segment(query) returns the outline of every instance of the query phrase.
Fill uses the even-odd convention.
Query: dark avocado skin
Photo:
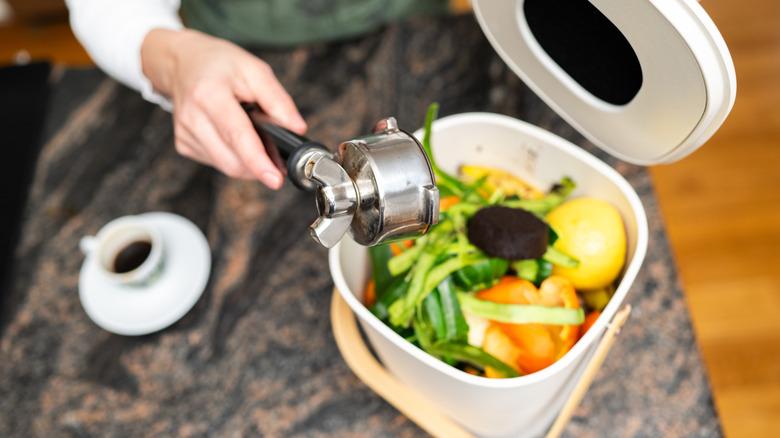
[[[541,257],[547,249],[549,228],[547,224],[530,212],[520,209],[498,206],[491,206],[480,210],[468,221],[467,232],[470,242],[492,257],[498,257],[510,260],[533,259]]]

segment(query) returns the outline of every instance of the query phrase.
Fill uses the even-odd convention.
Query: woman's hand
[[[172,98],[176,149],[180,154],[215,167],[227,175],[235,178],[258,179],[273,190],[282,186],[283,176],[269,158],[240,102],[255,102],[282,126],[302,135],[306,130],[306,125],[291,98],[278,81],[268,64],[232,43],[191,30],[176,31],[157,29],[148,33],[141,48],[143,71],[156,90]]]

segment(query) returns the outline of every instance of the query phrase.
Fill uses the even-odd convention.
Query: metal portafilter
[[[271,158],[298,188],[315,192],[315,203],[319,216],[310,226],[311,236],[324,247],[334,247],[348,231],[357,243],[366,246],[418,236],[425,233],[439,220],[439,194],[429,160],[419,142],[410,134],[398,128],[396,120],[392,117],[380,120],[374,127],[373,133],[340,143],[336,153],[330,151],[322,144],[291,132],[277,125],[255,105],[243,105]]]

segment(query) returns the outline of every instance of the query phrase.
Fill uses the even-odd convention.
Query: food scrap
[[[437,165],[431,149],[431,127],[439,107],[434,103],[428,111],[422,145],[430,159],[441,197],[439,222],[425,235],[413,240],[376,246],[369,249],[372,265],[372,277],[365,288],[364,301],[373,314],[407,340],[431,355],[470,374],[493,378],[509,378],[532,373],[548,367],[564,356],[596,321],[609,302],[625,262],[626,246],[625,230],[618,210],[603,200],[585,197],[570,198],[576,186],[572,179],[563,177],[546,192],[507,171],[469,164],[462,166],[460,175],[451,175]]]

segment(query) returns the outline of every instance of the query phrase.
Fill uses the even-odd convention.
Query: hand
[[[307,128],[292,99],[281,85],[268,64],[232,43],[192,30],[177,31],[156,29],[148,33],[142,44],[141,53],[143,71],[156,90],[172,98],[176,149],[180,154],[216,168],[230,177],[259,180],[272,189],[278,189],[283,183],[283,176],[269,158],[247,115],[241,107],[239,102],[255,102],[283,127],[300,134],[304,133]]]

